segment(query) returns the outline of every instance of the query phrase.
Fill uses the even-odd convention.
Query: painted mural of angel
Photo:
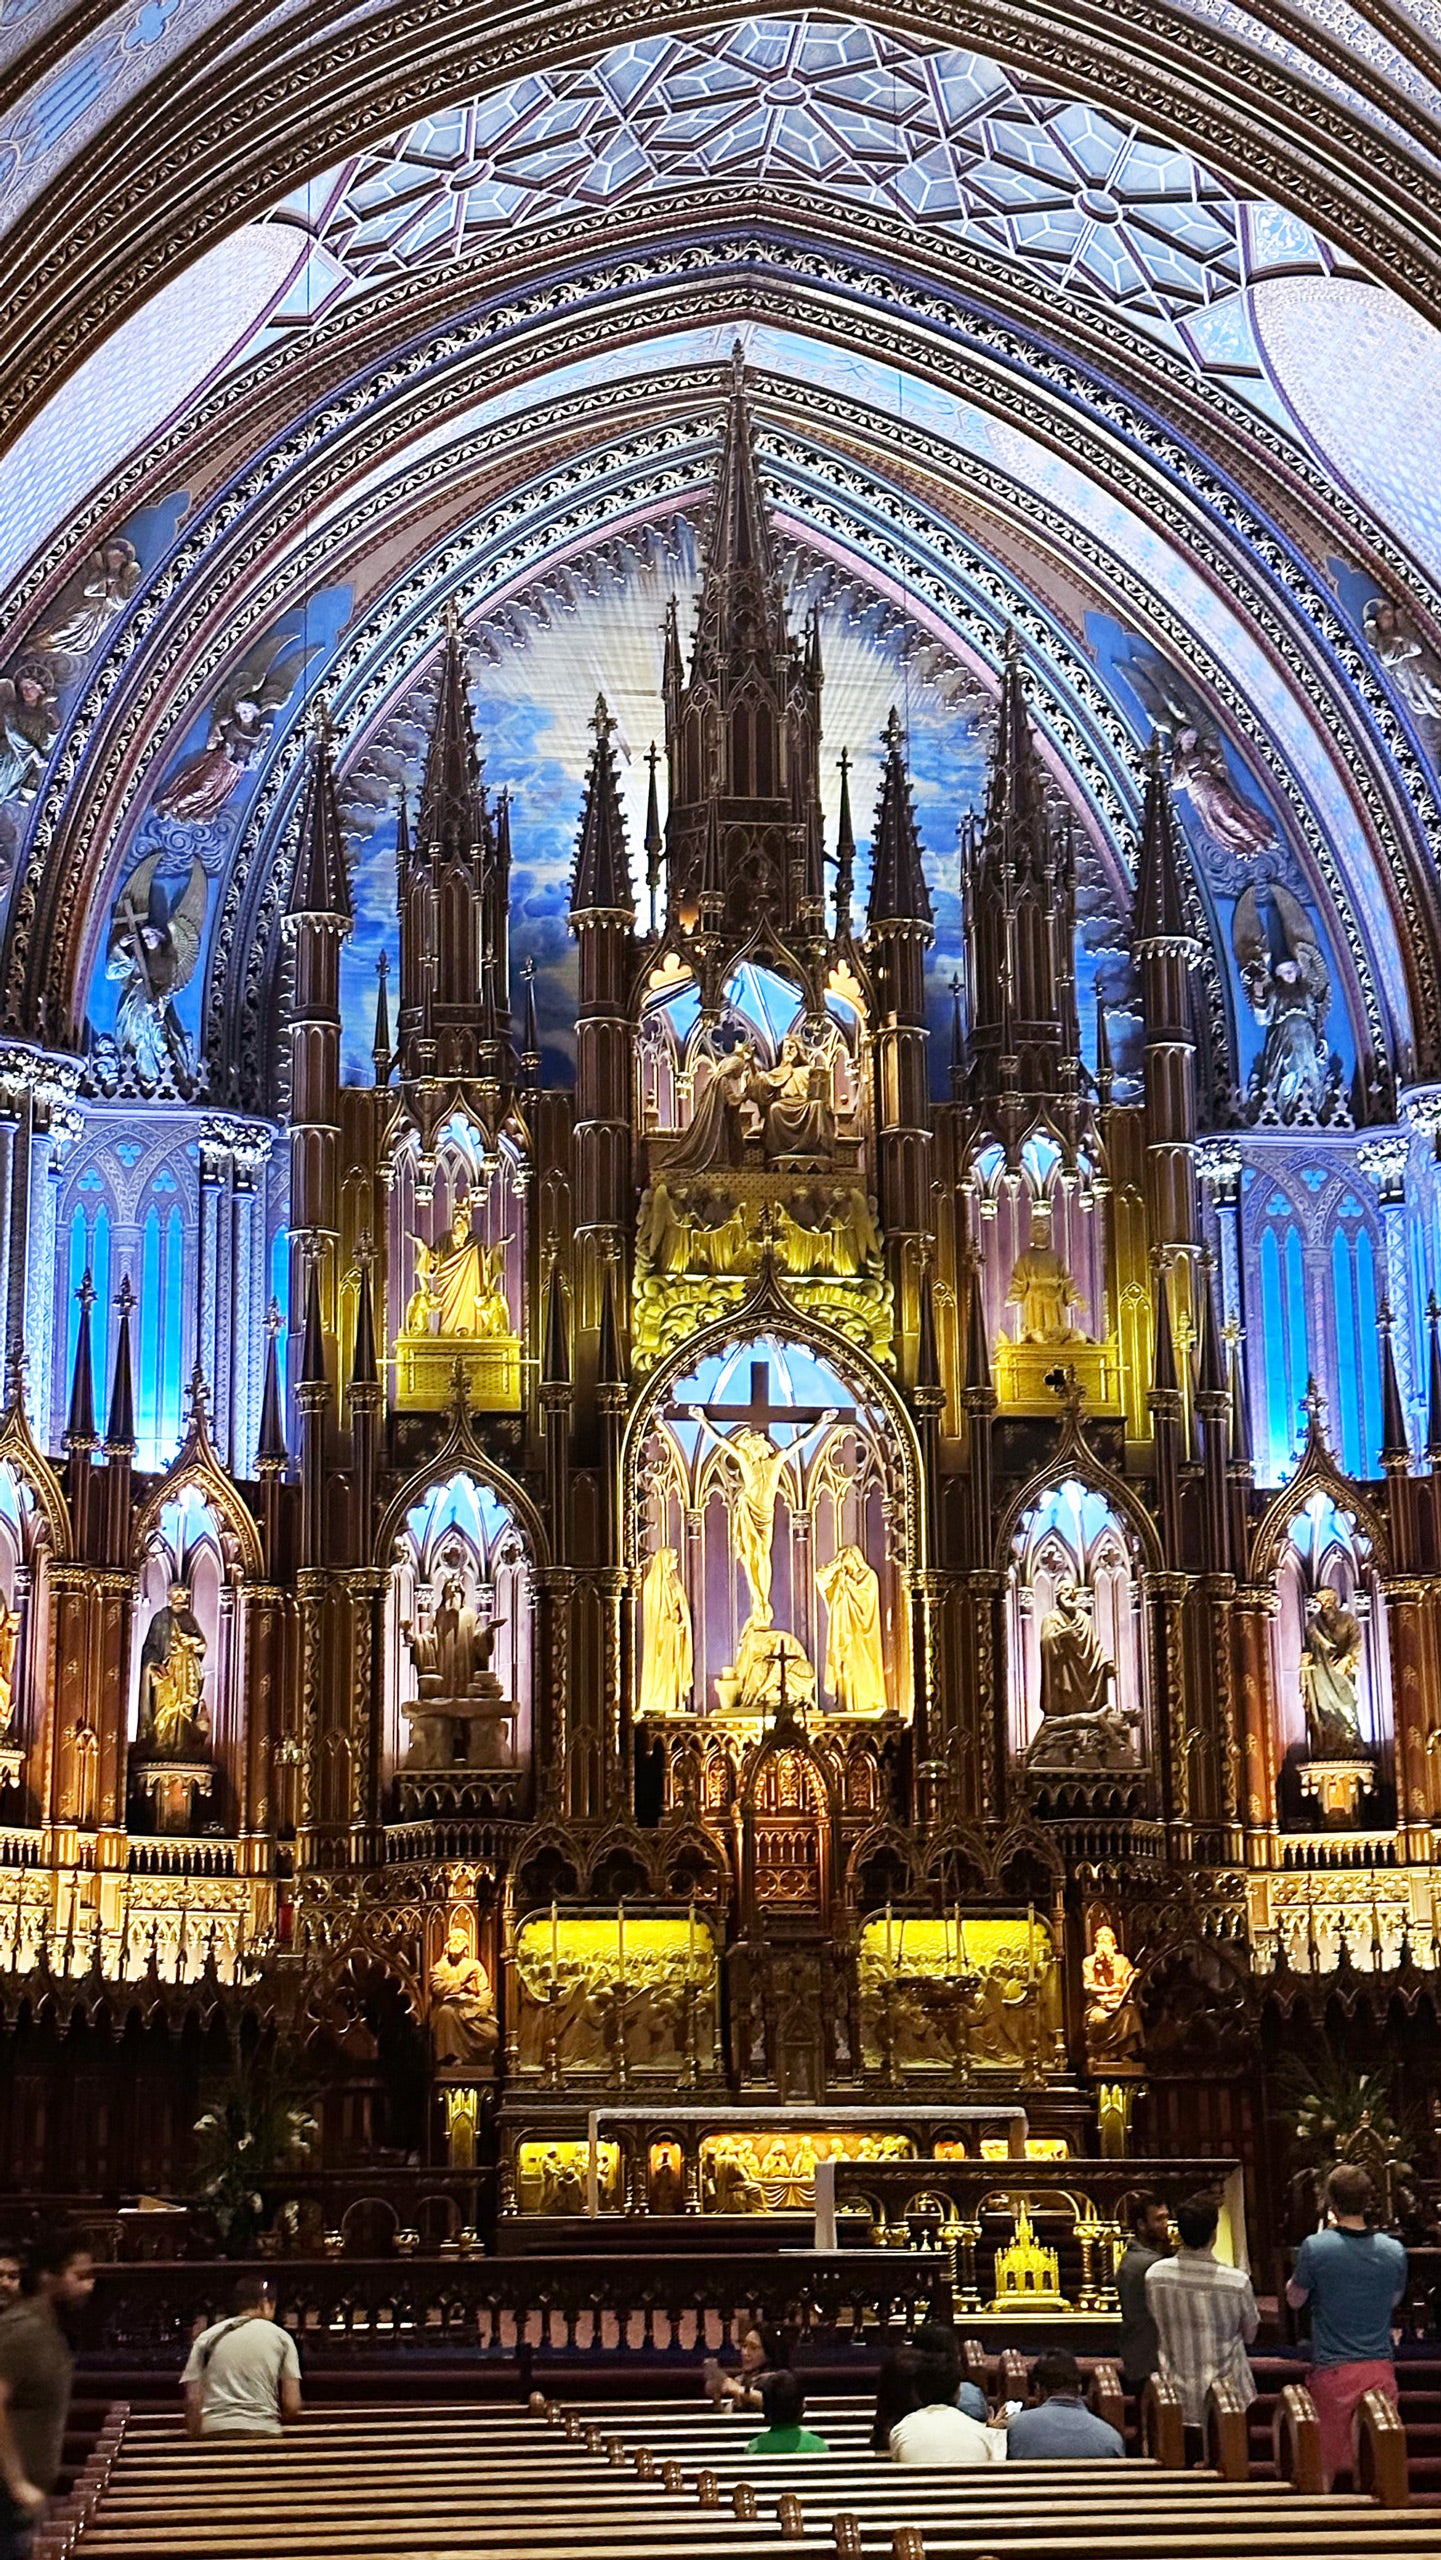
[[[1421,633],[1407,605],[1386,596],[1376,594],[1364,606],[1363,623],[1366,639],[1379,665],[1414,718],[1441,723],[1441,660]]]
[[[205,747],[186,761],[156,795],[155,809],[163,817],[201,824],[213,819],[226,804],[243,774],[265,748],[276,717],[313,652],[271,636],[252,649],[215,696]]]
[[[200,862],[194,862],[183,887],[173,896],[156,876],[161,854],[143,859],[123,886],[112,915],[106,961],[106,977],[122,982],[114,1034],[117,1047],[145,1084],[183,1083],[194,1073],[189,1041],[176,1011],[174,999],[192,979],[199,958],[208,894],[208,881]]]
[[[35,648],[67,660],[83,660],[97,647],[139,586],[142,572],[138,554],[130,540],[117,536],[100,545],[61,590],[54,607],[55,619],[35,636]]]
[[[1273,931],[1264,919],[1254,889],[1247,888],[1238,901],[1232,917],[1231,938],[1246,998],[1266,1034],[1263,1050],[1248,1082],[1252,1120],[1269,1125],[1327,1124],[1335,1114],[1341,1075],[1340,1060],[1330,1051],[1322,1030],[1330,999],[1330,978],[1315,926],[1297,899],[1275,882],[1266,891],[1274,921]]]
[[[1225,853],[1248,860],[1278,844],[1276,824],[1232,779],[1217,722],[1203,693],[1149,648],[1136,645],[1122,659],[1123,671],[1158,728],[1170,741],[1172,789],[1187,796],[1205,833]]]
[[[0,801],[28,802],[36,796],[41,776],[58,728],[55,678],[47,659],[33,655],[22,658],[10,674],[0,678]]]

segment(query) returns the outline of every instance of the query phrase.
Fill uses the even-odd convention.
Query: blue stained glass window
[[[1374,1240],[1364,1228],[1349,1232],[1338,1227],[1333,1237],[1332,1254],[1336,1339],[1339,1454],[1346,1472],[1356,1477],[1371,1477],[1378,1469],[1381,1434],[1380,1352]]]
[[[161,1243],[159,1210],[152,1202],[143,1221],[139,1294],[139,1354],[137,1368],[137,1451],[142,1467],[153,1469],[157,1463],[160,1407],[161,1320]]]
[[[1266,1481],[1281,1481],[1293,1461],[1298,1434],[1298,1412],[1305,1394],[1310,1368],[1305,1305],[1304,1268],[1300,1237],[1293,1221],[1282,1227],[1268,1224],[1261,1241],[1262,1320],[1261,1339],[1265,1363]]]
[[[290,1240],[288,1228],[281,1226],[272,1240],[270,1259],[270,1297],[279,1308],[283,1323],[288,1327],[290,1298]]]
[[[1358,1324],[1360,1339],[1361,1472],[1369,1476],[1378,1472],[1382,1430],[1379,1313],[1376,1280],[1376,1245],[1370,1233],[1363,1230],[1356,1239]]]

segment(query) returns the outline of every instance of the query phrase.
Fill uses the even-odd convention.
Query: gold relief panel
[[[586,2213],[590,2151],[586,2141],[529,2139],[519,2142],[516,2153],[516,2185],[518,2208],[523,2214],[565,2216]],[[621,2203],[621,2158],[619,2144],[602,2140],[596,2144],[598,2200],[603,2210],[619,2210]]]
[[[782,1276],[792,1298],[888,1366],[894,1355],[894,1317],[881,1240],[870,1200],[857,1181],[795,1174],[783,1178],[748,1168],[714,1170],[692,1180],[658,1171],[642,1202],[637,1233],[633,1339],[637,1366],[646,1369],[743,1301],[766,1262]]]
[[[743,2129],[707,2135],[700,2145],[700,2200],[703,2213],[747,2215],[814,2212],[816,2164],[823,2160],[872,2161],[911,2160],[917,2156],[915,2141],[907,2134],[866,2131],[779,2132]]]
[[[862,1929],[858,1963],[863,2064],[868,2070],[967,2078],[976,2073],[1000,2073],[1033,2081],[1055,2069],[1062,2024],[1060,1975],[1050,1929],[1036,1917],[912,1917],[888,1913],[867,1922]]]
[[[586,2073],[612,2079],[657,2073],[673,2079],[692,2061],[701,2072],[714,2066],[718,2028],[718,1960],[710,1927],[699,1914],[641,1918],[624,1909],[601,1917],[562,1915],[555,1911],[525,1920],[515,1934],[518,2063],[521,2072],[556,2080]]]

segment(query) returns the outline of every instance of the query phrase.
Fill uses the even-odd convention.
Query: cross
[[[750,1362],[750,1395],[745,1403],[711,1403],[701,1408],[714,1423],[744,1425],[768,1437],[768,1425],[774,1422],[786,1422],[798,1426],[808,1426],[824,1421],[834,1411],[854,1412],[854,1407],[826,1408],[808,1407],[771,1401],[769,1360],[762,1358]],[[669,1418],[681,1418],[682,1408],[672,1406],[669,1410]]]
[[[789,1657],[783,1644],[778,1642],[766,1659],[767,1667],[779,1672],[779,1694],[773,1720],[774,1729],[779,1732],[795,1724],[796,1720],[789,1697],[787,1676]]]

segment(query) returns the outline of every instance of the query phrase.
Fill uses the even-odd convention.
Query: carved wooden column
[[[1405,1840],[1404,1856],[1426,1860],[1431,1856],[1431,1774],[1427,1759],[1434,1693],[1428,1677],[1428,1583],[1418,1576],[1392,1576],[1383,1583],[1386,1623],[1390,1647],[1395,1731],[1397,1818]]]
[[[1269,1626],[1277,1608],[1274,1592],[1263,1586],[1239,1585],[1232,1610],[1232,1631],[1236,1668],[1237,1713],[1243,1756],[1243,1816],[1250,1865],[1273,1864],[1277,1814],[1274,1721],[1272,1712]]]
[[[245,1584],[243,1594],[246,1617],[245,1644],[247,1667],[244,1791],[240,1825],[242,1864],[251,1875],[262,1876],[268,1872],[270,1848],[281,1822],[281,1753],[285,1739],[281,1725],[294,1622],[291,1596],[279,1586],[269,1582]]]

